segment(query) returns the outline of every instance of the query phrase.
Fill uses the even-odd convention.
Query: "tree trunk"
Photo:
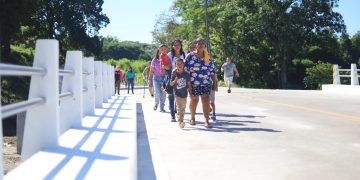
[[[287,89],[287,63],[286,58],[285,56],[281,63],[281,77],[280,75],[281,81],[281,88],[283,89]]]

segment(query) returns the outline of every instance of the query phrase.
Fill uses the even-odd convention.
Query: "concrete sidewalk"
[[[113,96],[107,103],[103,103],[103,108],[97,108],[94,115],[82,118],[82,127],[74,127],[65,132],[60,138],[59,146],[45,148],[24,162],[18,167],[6,175],[4,179],[128,179],[133,180],[137,179],[137,170],[136,111],[136,97],[133,95],[122,95],[120,96]]]

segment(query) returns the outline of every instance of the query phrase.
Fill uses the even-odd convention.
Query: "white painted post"
[[[94,65],[95,83],[95,107],[101,108],[102,107],[103,97],[102,78],[102,62],[100,61],[95,61]]]
[[[111,74],[111,76],[110,74],[111,78],[110,86],[111,92],[110,90],[111,95],[115,95],[115,76],[114,72],[115,68],[114,66],[111,66],[111,72],[110,70]]]
[[[37,40],[36,45],[33,67],[38,67],[45,68],[47,72],[45,76],[32,76],[29,91],[29,99],[41,97],[45,98],[45,104],[38,107],[27,110],[24,133],[22,154],[22,160],[26,160],[32,155],[44,147],[58,145],[59,129],[59,77],[58,73],[59,69],[59,45],[57,40]]]
[[[73,93],[73,97],[65,98],[60,100],[60,133],[62,134],[67,130],[72,127],[77,127],[81,126],[81,120],[83,116],[82,100],[83,96],[82,87],[83,82],[82,81],[82,68],[83,64],[82,59],[82,51],[67,51],[65,65],[64,70],[71,70],[75,73],[70,76],[64,76],[63,78],[61,92],[63,93],[69,91]]]
[[[108,74],[107,72],[108,76],[108,98],[112,98],[111,97],[113,94],[113,89],[114,85],[112,83],[113,76],[112,78],[111,74],[112,76],[111,70],[112,72],[112,67],[109,63],[107,66],[108,66]]]
[[[3,138],[2,123],[2,119],[1,100],[0,102],[0,143],[1,141],[0,149],[0,153],[1,151],[0,156],[0,179],[3,179],[3,170],[4,172],[3,165],[3,150],[2,146]],[[1,84],[0,86],[0,100],[1,98]],[[1,77],[0,75],[0,79],[1,81]]]
[[[339,73],[339,69],[337,64],[334,64],[333,67],[333,84],[341,84]]]
[[[359,85],[358,75],[357,68],[356,64],[351,64],[351,85]]]
[[[103,102],[107,102],[108,99],[107,95],[108,91],[107,76],[107,65],[104,63],[102,63],[102,80],[103,96]]]
[[[82,115],[94,115],[95,111],[95,95],[94,76],[94,59],[93,57],[83,58],[84,65],[83,68],[83,72],[87,72],[91,74],[87,75],[84,75],[83,79],[84,81],[83,85],[87,90],[87,91],[83,93],[83,105],[84,111],[83,109],[84,114]]]

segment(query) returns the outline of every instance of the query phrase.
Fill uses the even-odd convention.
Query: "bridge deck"
[[[87,116],[82,119],[82,126],[72,128],[67,131],[60,137],[58,146],[45,148],[24,162],[18,167],[6,175],[4,179],[26,179],[30,177],[34,179],[99,179],[111,177],[115,179],[136,179],[137,170],[136,129],[136,100],[135,96],[113,96],[107,103],[103,103],[103,108],[99,108],[95,109],[95,115]]]

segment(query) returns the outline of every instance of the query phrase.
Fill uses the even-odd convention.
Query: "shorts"
[[[210,103],[215,103],[215,90],[211,90],[210,95]]]
[[[233,76],[226,77],[225,75],[224,80],[227,85],[232,84],[233,78]]]
[[[211,86],[208,84],[204,85],[196,86],[192,86],[192,94],[195,96],[205,95],[205,94],[209,95],[211,90]]]

